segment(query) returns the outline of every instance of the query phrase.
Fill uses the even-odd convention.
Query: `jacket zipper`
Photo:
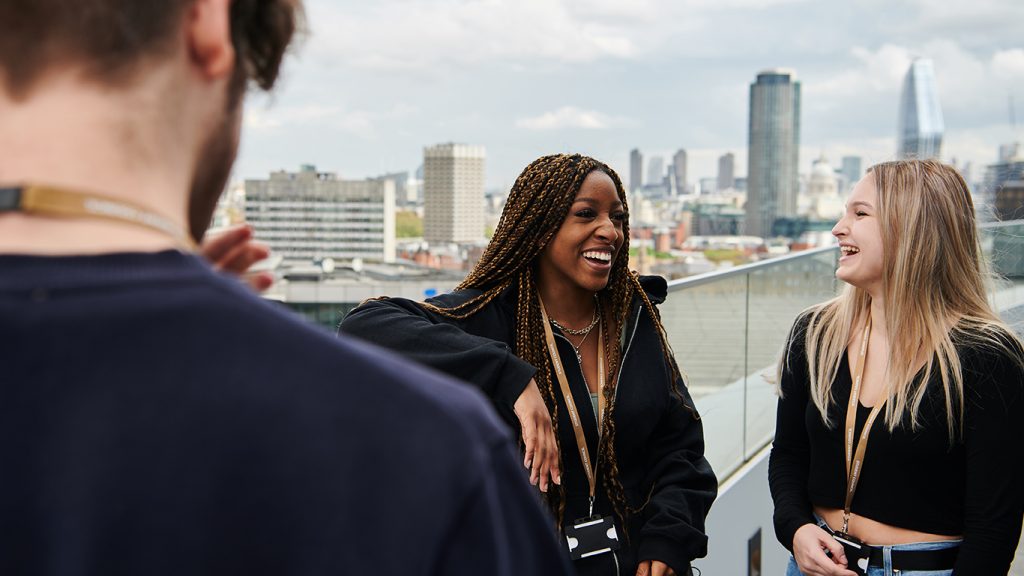
[[[619,388],[618,384],[621,380],[621,374],[625,364],[625,360],[631,347],[633,341],[639,324],[639,315],[642,311],[642,306],[638,306],[637,313],[634,322],[633,329],[627,342],[627,345],[621,357],[619,369],[616,380],[617,385],[613,397],[616,401],[618,394]]]
[[[620,382],[622,372],[627,355],[630,349],[639,325],[639,316],[642,311],[642,306],[638,306],[632,329],[625,349],[623,352],[620,362],[619,370],[617,375],[616,382]],[[613,558],[616,570],[616,576],[621,576],[619,560],[616,552],[612,551]],[[563,334],[556,334],[556,336],[561,338],[570,344],[572,344]],[[577,357],[577,363],[582,375],[583,371],[582,364]],[[613,398],[617,400],[619,388],[617,384]],[[599,459],[594,463],[599,466]],[[595,413],[595,420],[599,419]],[[598,442],[600,445],[600,436]]]

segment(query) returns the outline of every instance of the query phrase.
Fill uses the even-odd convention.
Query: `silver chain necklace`
[[[550,323],[564,333],[576,336],[587,336],[597,324],[600,318],[600,308],[598,299],[595,293],[595,306],[594,315],[591,323],[587,327],[580,329],[574,329],[564,326],[553,318],[550,319]]]
[[[582,358],[580,350],[591,332],[600,320],[600,308],[599,301],[595,293],[595,307],[594,316],[591,323],[587,327],[580,329],[574,329],[568,328],[562,325],[553,318],[549,320],[552,325],[561,331],[566,334],[583,337],[578,345],[574,344],[569,340],[570,344],[573,348],[578,361],[582,367]]]

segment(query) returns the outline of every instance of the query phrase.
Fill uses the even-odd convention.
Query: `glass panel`
[[[802,310],[835,296],[835,279],[836,251],[825,251],[782,261],[775,265],[767,266],[750,272],[750,289],[747,354],[748,366],[746,384],[746,412],[744,433],[745,458],[750,458],[774,437],[776,401],[775,383],[777,363],[794,319]]]
[[[687,377],[688,386],[703,420],[707,457],[719,477],[723,478],[743,462],[743,383],[745,372],[744,344],[746,328],[746,275],[734,275],[719,280],[674,291],[660,308],[669,340],[681,369]]]
[[[1018,221],[996,223],[982,228],[981,233],[983,250],[990,263],[993,272],[996,276],[992,288],[992,301],[994,309],[1001,315],[1003,319],[1020,333],[1024,334],[1024,222]]]

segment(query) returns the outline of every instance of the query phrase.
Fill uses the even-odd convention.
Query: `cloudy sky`
[[[904,73],[914,57],[933,58],[946,126],[943,156],[982,165],[995,161],[999,144],[1024,138],[1024,2],[1017,0],[407,0],[306,0],[310,33],[288,62],[277,92],[249,99],[235,179],[263,177],[273,169],[295,170],[303,162],[354,179],[417,168],[425,145],[453,141],[486,146],[488,188],[507,188],[526,164],[541,154],[576,150],[607,161],[626,178],[630,148],[667,158],[679,147],[690,153],[690,179],[714,175],[719,154],[736,153],[737,175],[746,175],[748,87],[760,70],[777,67],[793,68],[802,84],[801,171],[823,152],[835,165],[843,154],[863,155],[867,164],[894,157],[898,98]],[[1009,126],[1011,93],[1015,99],[1017,134]]]

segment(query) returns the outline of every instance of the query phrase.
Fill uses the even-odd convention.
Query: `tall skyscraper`
[[[731,152],[719,157],[718,162],[717,187],[718,192],[734,188],[734,154]]]
[[[841,162],[841,171],[846,181],[846,185],[851,187],[857,183],[863,175],[862,168],[862,158],[858,156],[843,156]]]
[[[485,147],[451,143],[446,143],[424,148],[424,239],[431,243],[448,243],[477,242],[483,240],[485,223],[484,208],[485,168],[486,154]]]
[[[630,164],[629,187],[629,192],[635,192],[641,189],[643,185],[643,178],[642,174],[643,166],[643,156],[639,149],[635,148],[630,151]]]
[[[654,185],[660,185],[663,181],[665,174],[664,159],[659,156],[652,156],[648,162],[647,184]]]
[[[929,59],[916,59],[912,63],[905,77],[902,90],[899,114],[899,157],[923,159],[940,157],[944,126],[943,117],[937,92],[933,62]]]
[[[679,149],[673,157],[673,167],[678,194],[685,194],[688,188],[687,159],[687,153],[685,149]]]
[[[776,218],[795,216],[797,212],[799,143],[800,127],[800,82],[795,79],[795,71],[776,69],[759,73],[755,83],[750,84],[750,104],[749,115],[747,197],[745,230],[748,235],[767,237],[772,234],[772,227]]]
[[[272,252],[290,261],[308,261],[326,257],[343,260],[361,259],[375,261],[394,262],[396,252],[395,229],[395,184],[388,179],[351,181],[338,179],[335,173],[317,171],[314,166],[304,165],[298,173],[281,171],[271,173],[268,180],[249,179],[244,182],[245,219],[252,227],[256,236],[268,245]]]

